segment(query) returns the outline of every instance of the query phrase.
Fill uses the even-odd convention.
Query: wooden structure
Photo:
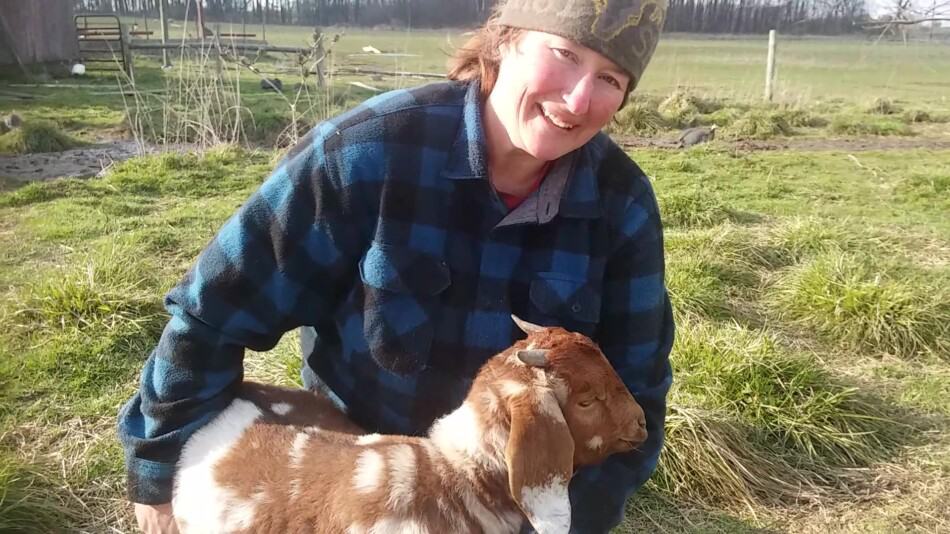
[[[73,0],[0,0],[0,66],[17,66],[26,71],[31,65],[74,61],[80,56],[73,21]]]

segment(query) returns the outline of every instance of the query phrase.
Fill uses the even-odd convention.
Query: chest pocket
[[[553,324],[591,336],[600,318],[601,298],[600,288],[586,280],[571,278],[560,273],[542,272],[530,283],[529,297],[535,312],[544,319],[544,324]]]
[[[363,288],[363,330],[371,355],[381,365],[394,373],[407,374],[420,370],[428,360],[433,338],[433,316],[437,311],[439,296],[450,284],[450,274],[447,264],[439,258],[404,247],[386,245],[374,242],[360,263],[359,267]]]

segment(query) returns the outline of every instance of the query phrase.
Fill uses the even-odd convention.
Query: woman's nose
[[[593,86],[593,75],[586,75],[581,77],[576,81],[571,89],[564,96],[566,106],[569,112],[577,116],[586,114],[589,108]]]

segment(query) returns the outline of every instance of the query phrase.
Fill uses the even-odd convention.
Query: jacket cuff
[[[126,457],[126,463],[128,476],[127,481],[127,492],[130,502],[151,505],[165,504],[171,502],[175,468],[174,464],[163,463],[132,457]]]

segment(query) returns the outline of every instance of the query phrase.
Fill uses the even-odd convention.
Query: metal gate
[[[122,71],[131,77],[128,42],[118,16],[112,15],[90,14],[74,15],[76,31],[78,40],[80,57],[87,70],[114,71]]]

